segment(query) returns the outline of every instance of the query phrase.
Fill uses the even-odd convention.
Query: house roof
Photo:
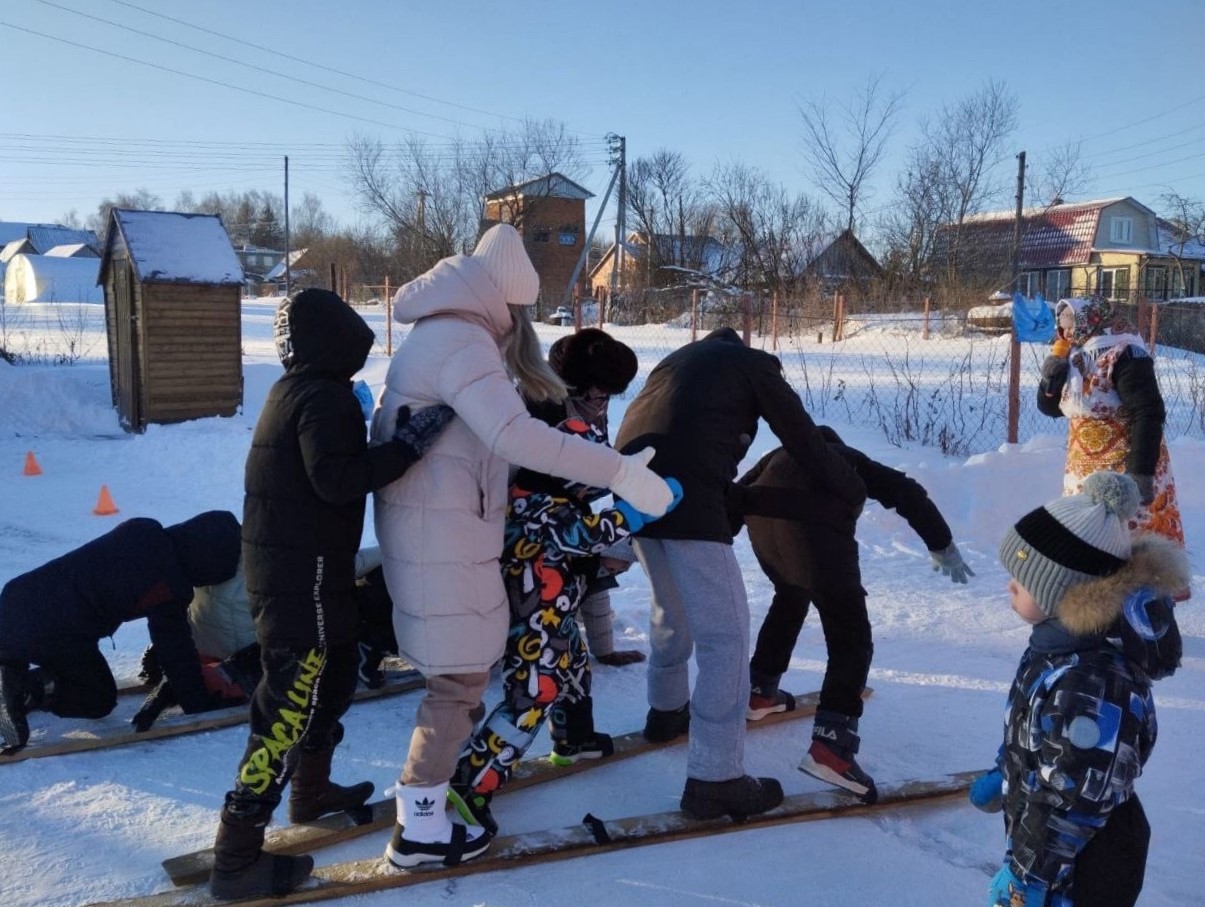
[[[1157,224],[1159,251],[1163,254],[1186,259],[1200,259],[1205,260],[1205,243],[1201,242],[1200,237],[1190,237],[1182,243],[1176,232],[1175,226],[1167,220],[1159,218]]]
[[[56,246],[72,244],[84,244],[99,252],[100,246],[100,241],[94,231],[53,225],[38,225],[29,227],[28,236],[38,254],[44,254]]]
[[[217,285],[237,285],[243,282],[243,270],[220,218],[216,215],[113,209],[111,224],[98,280],[103,283],[116,241],[124,242],[139,282],[183,283]]]
[[[1148,208],[1130,197],[1118,197],[1084,202],[1023,209],[1020,259],[1022,268],[1038,269],[1085,264],[1089,262],[1102,211],[1115,204],[1126,201],[1154,216]],[[1011,257],[1016,212],[998,211],[968,216],[963,225],[965,240],[973,241],[977,254]],[[939,228],[939,237],[946,235],[953,225],[948,223]]]
[[[267,281],[271,281],[280,279],[284,277],[286,266],[286,259],[284,257],[264,275],[263,280]],[[297,263],[307,252],[308,248],[289,251],[287,262],[290,271]]]
[[[710,235],[653,234],[652,241],[662,261],[674,263],[685,261],[698,264],[700,270],[706,275],[716,276],[727,267],[730,250]],[[638,260],[643,260],[647,254],[648,244],[645,233],[641,231],[632,231],[623,242],[624,254]],[[590,272],[592,277],[615,255],[615,246],[613,242]]]
[[[44,255],[50,257],[82,257],[97,258],[96,250],[89,243],[75,243],[71,244],[65,244],[56,246],[46,251]],[[91,253],[86,255],[80,255],[84,252]]]
[[[501,199],[512,196],[530,196],[584,199],[594,198],[594,194],[584,187],[558,172],[554,172],[538,178],[490,192],[484,197],[488,200]]]
[[[806,252],[805,272],[831,280],[842,280],[864,276],[867,269],[880,276],[884,271],[879,262],[848,227],[837,233],[819,237]],[[855,265],[855,258],[861,263]]]

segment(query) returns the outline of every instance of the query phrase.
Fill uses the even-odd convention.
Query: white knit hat
[[[539,278],[524,248],[522,237],[514,227],[508,224],[498,224],[484,232],[471,256],[482,263],[490,279],[502,294],[507,305],[530,306],[536,302],[539,291]]]

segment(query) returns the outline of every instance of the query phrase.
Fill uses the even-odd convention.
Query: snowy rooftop
[[[127,248],[139,281],[206,284],[242,284],[243,270],[221,221],[216,215],[113,209],[115,229],[111,230],[105,257],[106,265],[118,231]]]

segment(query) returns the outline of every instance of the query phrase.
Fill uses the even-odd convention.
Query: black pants
[[[67,644],[53,652],[37,652],[29,660],[41,668],[53,683],[53,692],[45,701],[43,708],[59,717],[92,719],[105,717],[113,711],[117,702],[116,682],[107,661],[95,643],[77,642]]]
[[[774,585],[774,597],[759,632],[751,662],[751,673],[776,680],[787,670],[810,604],[814,603],[820,619],[827,650],[827,667],[821,691],[819,708],[858,718],[863,714],[862,694],[868,675],[873,653],[872,635],[866,605],[866,593],[861,583],[857,543],[853,537],[834,532],[808,531],[806,535],[809,551],[800,554],[810,561],[811,588],[788,583],[779,567],[754,549],[763,570]]]
[[[358,658],[355,643],[324,648],[298,649],[266,646],[262,652],[264,673],[250,701],[250,733],[246,750],[240,762],[235,786],[227,799],[242,814],[255,813],[266,819],[278,804],[295,765],[301,747],[320,749],[336,745],[341,736],[339,720],[349,707],[356,688]]]
[[[1112,812],[1106,824],[1089,842],[1077,857],[1071,894],[1073,903],[1079,907],[1134,907],[1143,885],[1150,835],[1150,828],[1138,798],[1132,797]]]

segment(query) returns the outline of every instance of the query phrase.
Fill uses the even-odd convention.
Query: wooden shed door
[[[126,262],[122,262],[114,269],[114,296],[116,303],[116,320],[118,363],[118,401],[119,417],[124,427],[129,431],[142,431],[140,406],[140,374],[138,366],[138,330],[134,302],[134,294],[129,267]]]

